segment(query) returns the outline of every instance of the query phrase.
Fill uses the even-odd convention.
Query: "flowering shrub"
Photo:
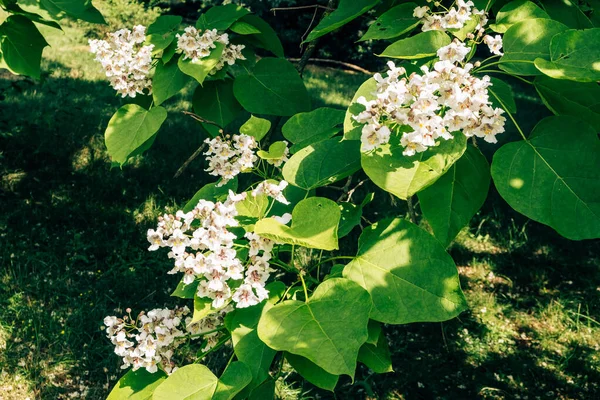
[[[360,87],[346,110],[312,107],[299,72],[285,58],[275,32],[262,20],[238,5],[215,6],[200,16],[195,26],[182,26],[179,16],[162,16],[146,29],[121,30],[104,41],[89,42],[118,93],[149,100],[123,106],[110,120],[104,137],[112,160],[120,165],[150,147],[168,113],[161,104],[180,93],[193,79],[198,85],[193,97],[194,117],[210,136],[195,154],[204,154],[207,173],[219,179],[203,187],[179,212],[160,216],[156,228],[148,230],[149,251],[164,251],[173,267],[165,273],[182,275],[173,296],[189,303],[127,316],[105,318],[106,332],[127,371],[108,398],[190,399],[272,398],[283,360],[314,385],[333,391],[341,375],[354,376],[358,362],[381,374],[393,370],[383,324],[444,321],[455,317],[467,308],[454,262],[445,249],[485,202],[492,179],[500,195],[517,211],[575,241],[600,237],[600,116],[597,110],[600,50],[586,45],[600,40],[600,31],[592,26],[595,10],[555,4],[551,7],[520,0],[493,7],[494,1],[459,1],[422,4],[403,2],[381,12],[362,39],[392,41],[379,57],[395,59]],[[359,204],[353,204],[349,178],[337,203],[321,190],[362,170],[376,187],[408,202],[410,221],[402,215],[362,226],[362,210],[375,197],[372,192]],[[532,85],[554,116],[542,119],[528,136],[520,127],[511,87],[500,76]],[[377,0],[341,0],[335,10],[327,13],[306,38],[311,43],[376,6]],[[227,345],[233,355],[219,378],[201,362],[207,354]],[[356,255],[336,253],[352,231],[361,231]],[[491,167],[477,146],[484,141],[496,146]],[[522,137],[514,142],[505,132],[510,121]],[[304,248],[314,256],[307,264],[297,261]],[[181,351],[182,347],[196,349],[193,364]],[[424,223],[419,226],[413,196],[417,196]],[[273,55],[258,58],[256,51]]]

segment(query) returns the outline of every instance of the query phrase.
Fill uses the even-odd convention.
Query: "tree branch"
[[[413,200],[412,196],[407,198],[408,210],[409,215],[412,223],[413,223],[418,226],[418,222],[416,214],[414,208],[412,200]]]
[[[182,165],[176,172],[174,175],[174,178],[178,178],[187,168],[191,162],[195,160],[203,151],[206,147],[207,145],[208,144],[204,143],[182,164]]]
[[[319,37],[309,43],[306,49],[302,55],[296,67],[301,77],[308,61],[314,52],[318,43]],[[323,14],[321,21],[330,14],[330,10],[334,10],[337,2],[336,0],[329,0],[326,9],[327,9]]]

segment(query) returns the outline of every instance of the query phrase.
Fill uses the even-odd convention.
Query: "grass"
[[[199,162],[193,163],[181,178],[172,179],[174,173],[203,139],[197,125],[179,112],[191,106],[184,100],[169,102],[170,117],[152,149],[121,170],[111,168],[103,143],[103,129],[120,103],[85,50],[85,41],[77,27],[68,27],[65,35],[55,32],[48,38],[53,48],[45,50],[44,79],[38,83],[4,74],[0,75],[0,208],[0,399],[103,399],[122,372],[101,327],[103,317],[130,307],[136,310],[176,304],[168,295],[178,279],[165,273],[169,263],[160,255],[146,251],[145,231],[165,207],[172,209],[184,203],[207,179]],[[339,383],[337,398],[418,399],[600,399],[600,249],[599,242],[571,242],[515,213],[492,191],[488,202],[451,247],[471,309],[454,320],[442,323],[385,327],[393,354],[394,374],[374,375],[361,366],[354,385],[346,378]],[[366,76],[332,69],[309,67],[304,79],[316,105],[344,106]],[[285,399],[332,398],[330,394],[303,383],[289,370],[286,381],[278,383],[278,393]],[[376,191],[377,200],[366,209],[369,221],[405,213],[403,206],[381,191]],[[530,89],[524,87],[517,98],[529,124],[545,111],[530,100]],[[376,188],[361,188],[357,198]],[[516,137],[513,131],[502,138],[505,142]],[[344,254],[352,254],[355,245],[348,245]],[[495,147],[483,148],[489,154]]]

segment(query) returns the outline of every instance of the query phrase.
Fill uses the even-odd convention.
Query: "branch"
[[[309,43],[306,49],[302,55],[296,67],[301,77],[308,61],[314,52],[318,43],[319,37]],[[330,10],[334,10],[334,8],[337,2],[336,0],[329,0],[327,5],[326,10],[323,14],[321,21],[325,18],[330,14]]]
[[[311,58],[309,62],[312,63],[322,63],[340,65],[352,70],[353,70],[369,75],[373,75],[374,73],[363,68],[357,65],[341,61],[328,59],[316,58]],[[302,59],[298,58],[288,58],[289,61],[294,62],[298,62]]]
[[[194,161],[203,151],[206,147],[207,145],[208,144],[204,143],[182,164],[182,165],[176,172],[174,175],[174,178],[178,178],[182,174],[192,161]]]
[[[412,196],[407,198],[408,210],[409,215],[412,223],[416,225],[418,225],[418,222],[416,214],[414,208],[412,200]]]
[[[215,126],[219,128],[221,133],[222,133],[222,129],[220,125],[214,121],[208,120],[198,115],[187,111],[183,111],[183,114],[187,115],[191,117],[197,121]]]

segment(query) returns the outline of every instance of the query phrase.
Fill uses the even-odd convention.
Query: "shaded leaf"
[[[336,10],[335,10],[320,21],[318,25],[312,30],[304,42],[310,42],[335,30],[353,20],[366,12],[375,6],[380,0],[341,0]]]
[[[496,32],[500,33],[504,33],[513,25],[521,21],[539,18],[551,18],[548,14],[534,3],[527,0],[518,0],[510,2],[502,7],[496,16],[496,20],[495,24],[491,24],[490,28]]]
[[[413,17],[414,10],[418,5],[414,3],[410,2],[401,4],[390,9],[379,17],[374,23],[370,25],[367,31],[360,39],[360,41],[375,39],[389,39],[394,38],[411,31],[420,23],[420,19]]]
[[[153,99],[155,104],[159,105],[166,100],[178,94],[186,85],[189,81],[189,77],[181,72],[175,60],[172,60],[166,64],[161,61],[159,61],[155,69],[152,88]]]
[[[48,44],[35,25],[31,20],[24,16],[20,15],[10,15],[0,26],[0,47],[3,62],[10,71],[16,74],[20,74],[29,76],[40,79],[40,68],[41,58],[43,50]]]
[[[338,375],[331,374],[309,360],[307,358],[286,352],[285,357],[291,366],[305,379],[309,382],[318,387],[325,390],[334,391],[339,379]]]
[[[152,399],[153,392],[161,383],[167,379],[167,374],[160,370],[152,374],[145,369],[142,368],[135,371],[129,370],[115,385],[108,396],[106,400],[147,400]]]

